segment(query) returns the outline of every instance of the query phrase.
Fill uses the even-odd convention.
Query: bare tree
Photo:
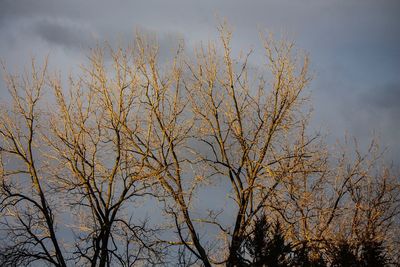
[[[192,173],[188,173],[187,167],[191,164],[186,146],[187,142],[191,137],[194,120],[187,111],[188,104],[184,94],[182,61],[180,61],[180,49],[170,66],[168,71],[162,72],[157,58],[158,54],[158,47],[152,43],[148,43],[144,38],[138,37],[136,41],[137,49],[136,68],[141,78],[142,84],[140,99],[140,109],[141,118],[134,125],[134,129],[141,129],[134,131],[131,126],[127,125],[132,148],[135,153],[145,156],[145,165],[150,172],[155,173],[164,196],[160,198],[165,205],[165,212],[171,216],[176,228],[179,239],[178,243],[183,245],[207,266],[211,266],[208,253],[201,242],[189,210],[192,195],[196,180]]]
[[[62,245],[56,234],[56,219],[54,204],[50,195],[49,180],[51,179],[43,169],[43,163],[38,151],[40,137],[38,120],[42,114],[39,105],[45,80],[47,61],[40,71],[32,61],[32,75],[25,74],[19,79],[15,76],[7,75],[6,79],[13,103],[12,107],[8,110],[2,110],[0,125],[1,179],[1,210],[2,214],[1,221],[2,229],[7,229],[6,243],[10,245],[1,248],[1,258],[2,264],[15,266],[22,264],[28,264],[35,261],[43,261],[56,266],[66,266]]]
[[[47,76],[45,68],[38,73],[33,65],[32,80],[28,80],[28,76],[21,77],[22,85],[15,76],[6,76],[14,102],[12,110],[4,114],[1,124],[2,182],[2,222],[8,238],[2,253],[2,263],[11,265],[28,264],[34,261],[43,260],[57,266],[66,266],[67,262],[95,266],[109,266],[113,264],[131,266],[145,260],[155,263],[160,262],[162,253],[158,248],[153,230],[147,226],[145,217],[134,219],[134,202],[151,193],[148,189],[151,185],[153,174],[143,170],[143,157],[130,152],[124,127],[134,110],[133,104],[136,97],[137,78],[126,67],[129,59],[122,56],[121,51],[111,52],[114,65],[115,76],[110,76],[103,63],[103,56],[100,50],[96,50],[90,58],[89,67],[82,70],[83,74],[75,80],[71,77],[69,90],[63,89],[60,78]],[[45,83],[53,89],[55,101],[53,110],[40,113],[40,101]],[[74,239],[63,241],[57,233],[56,221],[62,220],[66,223],[57,223],[61,231],[73,233]]]
[[[301,111],[301,106],[305,99],[301,93],[309,81],[307,56],[298,63],[294,57],[293,44],[285,42],[276,43],[266,40],[264,44],[269,78],[268,83],[261,75],[256,82],[249,80],[248,61],[249,53],[239,62],[233,59],[230,46],[231,32],[221,27],[222,61],[218,57],[217,48],[213,45],[199,51],[196,64],[190,67],[192,78],[191,83],[187,85],[194,115],[199,122],[196,139],[209,148],[208,152],[198,156],[213,170],[212,175],[217,175],[230,181],[232,195],[237,211],[234,223],[227,227],[221,227],[229,230],[229,255],[226,260],[227,266],[234,266],[238,264],[240,250],[256,214],[264,210],[281,188],[282,184],[295,172],[311,172],[310,166],[314,152],[310,149],[313,139],[305,137],[304,130],[307,118]]]
[[[137,98],[138,76],[128,67],[130,56],[120,50],[110,51],[113,65],[112,74],[106,68],[102,50],[96,49],[90,58],[89,68],[83,68],[83,74],[77,81],[71,80],[69,99],[65,96],[59,79],[51,79],[51,85],[54,90],[58,108],[51,121],[50,126],[53,135],[47,140],[54,152],[54,157],[61,166],[56,174],[58,182],[62,184],[62,188],[74,196],[73,200],[70,204],[80,218],[80,223],[77,227],[79,242],[75,243],[76,249],[74,253],[79,262],[83,259],[87,260],[91,266],[110,266],[113,257],[120,264],[129,266],[133,264],[129,259],[133,256],[134,248],[130,247],[132,242],[139,244],[138,259],[142,257],[142,251],[157,252],[146,240],[146,226],[134,224],[132,218],[131,201],[142,197],[150,193],[147,189],[151,186],[153,174],[144,170],[143,155],[138,155],[131,152],[124,125],[135,119],[135,98]],[[121,255],[120,246],[128,248]],[[155,263],[159,253],[152,253]]]

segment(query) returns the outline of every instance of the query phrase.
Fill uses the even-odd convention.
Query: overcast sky
[[[234,30],[233,46],[237,49],[256,48],[255,55],[263,53],[259,48],[259,30],[265,30],[279,34],[284,33],[296,42],[297,47],[310,53],[314,78],[310,88],[313,93],[314,112],[312,126],[317,129],[321,128],[330,133],[329,142],[343,137],[345,133],[356,136],[364,143],[374,134],[380,137],[382,146],[389,148],[388,158],[396,164],[400,163],[400,74],[400,0],[294,0],[222,1],[214,0],[192,1],[129,1],[125,0],[113,1],[87,0],[83,1],[27,0],[0,0],[0,58],[14,71],[27,64],[32,56],[41,59],[49,54],[51,66],[66,74],[77,67],[84,59],[89,47],[107,40],[112,43],[131,39],[135,30],[139,29],[156,33],[162,45],[168,47],[174,39],[183,38],[188,46],[217,37],[216,28],[219,18],[226,18]],[[6,94],[4,83],[0,83],[0,98],[4,98]],[[256,56],[251,63],[262,64],[261,57]]]

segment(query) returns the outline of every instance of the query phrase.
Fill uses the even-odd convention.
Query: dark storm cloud
[[[361,145],[366,146],[374,138],[378,138],[381,147],[386,150],[386,158],[399,167],[400,147],[398,140],[400,133],[400,81],[399,83],[387,84],[379,86],[373,86],[356,88],[347,86],[348,92],[341,90],[341,96],[331,96],[330,102],[325,100],[321,104],[334,109],[321,117],[329,118],[327,123],[333,134],[339,141],[345,130],[350,135],[356,137]]]
[[[7,25],[7,27],[12,27],[11,22],[21,19],[29,19],[37,17],[55,17],[66,16],[74,18],[79,17],[80,11],[72,6],[64,5],[65,1],[33,0],[35,1],[27,0],[2,0],[0,3],[0,27]]]
[[[382,141],[387,143],[388,148],[394,153],[400,156],[400,144],[397,139],[400,135],[400,82],[396,84],[390,84],[379,87],[375,87],[361,93],[359,98],[358,105],[360,111],[354,115],[359,114],[359,117],[364,116],[366,119],[363,124],[354,120],[355,125],[362,129],[367,130],[373,123],[374,129],[382,137]],[[365,113],[363,115],[359,113]]]
[[[96,34],[85,28],[80,24],[73,23],[70,21],[55,20],[47,19],[43,19],[33,24],[32,29],[34,34],[53,45],[59,45],[63,46],[67,48],[79,48],[77,49],[87,48],[91,44],[95,42]]]
[[[398,84],[391,84],[381,88],[376,88],[369,90],[363,98],[366,102],[366,105],[379,110],[386,110],[391,113],[392,113],[393,117],[400,119],[400,83]]]

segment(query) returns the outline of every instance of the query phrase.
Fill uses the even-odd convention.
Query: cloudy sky
[[[231,24],[234,31],[233,45],[235,49],[255,48],[255,55],[263,53],[259,48],[259,31],[264,30],[278,34],[284,33],[296,42],[297,47],[308,52],[311,58],[314,78],[312,85],[314,111],[312,127],[322,129],[330,134],[328,140],[332,143],[346,134],[356,136],[364,143],[375,134],[380,138],[382,146],[389,148],[388,158],[396,164],[400,163],[400,81],[400,0],[255,0],[251,1],[225,0],[182,1],[172,0],[167,1],[87,0],[83,1],[27,0],[0,0],[0,57],[11,70],[18,70],[29,62],[32,56],[41,59],[49,54],[51,66],[66,73],[77,68],[87,55],[89,47],[107,40],[113,43],[131,39],[136,29],[157,33],[162,46],[168,47],[176,39],[184,38],[187,47],[217,37],[218,18],[225,18]],[[0,100],[6,97],[5,83],[0,83]],[[262,64],[261,57],[254,56],[252,64]]]

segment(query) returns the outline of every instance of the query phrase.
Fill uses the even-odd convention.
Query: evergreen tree
[[[355,267],[360,266],[360,262],[357,255],[357,249],[352,246],[349,242],[345,240],[342,240],[332,247],[332,251],[330,254],[332,261],[331,267]]]
[[[311,255],[313,251],[311,247],[308,244],[304,243],[298,249],[294,250],[294,258],[291,266],[298,267],[326,267],[327,265],[321,254],[316,253],[318,254],[312,256]]]
[[[285,238],[280,225],[278,222],[273,225],[267,222],[266,216],[263,215],[255,221],[252,235],[248,237],[245,243],[245,247],[251,259],[251,266],[281,267],[290,266],[290,262],[289,258],[291,251],[291,245],[285,242]]]
[[[362,242],[361,247],[361,260],[362,266],[368,267],[385,266],[388,264],[388,260],[385,247],[383,246],[382,242],[367,239]]]

